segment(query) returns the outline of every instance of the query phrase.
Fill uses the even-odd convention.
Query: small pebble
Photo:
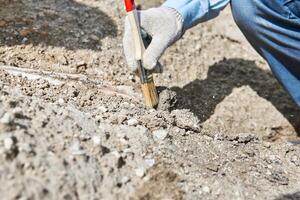
[[[136,168],[135,172],[138,177],[143,177],[145,173],[144,167],[143,169],[142,167],[137,169]]]
[[[265,142],[264,140],[263,145],[265,148],[270,148],[271,146],[270,142]]]
[[[13,148],[14,142],[13,138],[12,137],[8,137],[4,139],[4,148],[7,150],[11,150]]]
[[[93,135],[92,140],[95,146],[97,146],[101,144],[101,140],[100,136],[94,136]]]
[[[65,102],[63,98],[59,98],[58,100],[58,104],[61,105],[63,105]]]
[[[20,151],[28,153],[32,152],[33,148],[32,150],[32,146],[28,143],[20,143],[22,144],[18,144],[19,150]]]
[[[3,20],[0,20],[0,27],[3,27],[7,25],[7,22]]]
[[[26,37],[24,37],[21,42],[23,43],[21,44],[25,44],[28,40],[28,38]]]
[[[130,119],[127,121],[127,123],[129,126],[134,126],[138,125],[139,122],[137,122],[139,121],[134,118]]]
[[[134,75],[130,74],[128,78],[131,79],[135,78],[134,77]]]
[[[21,108],[19,107],[15,107],[17,108],[14,108],[12,112],[15,117],[22,116],[23,114],[23,112]]]
[[[153,167],[155,163],[155,160],[153,159],[146,159],[145,162],[146,163],[148,167]]]
[[[83,149],[80,145],[79,141],[76,141],[71,145],[70,150],[73,156],[74,155],[81,155],[85,154],[85,153]]]
[[[273,169],[273,166],[271,165],[267,165],[268,170],[269,169]]]
[[[295,155],[294,154],[291,158],[292,163],[293,162],[296,162],[298,159],[299,158]]]
[[[124,176],[124,178],[123,176],[121,180],[122,184],[126,184],[127,183],[130,181],[130,178],[126,176]]]
[[[296,166],[300,166],[300,159],[299,161],[298,156],[294,155],[293,155],[290,160],[292,160],[290,161],[296,165]]]
[[[272,175],[272,172],[269,170],[264,174],[268,175]]]
[[[202,189],[204,193],[210,193],[211,191],[209,187],[208,186],[204,186]]]
[[[5,124],[11,124],[13,122],[14,118],[12,114],[7,112],[7,114],[6,112],[0,120],[0,123]]]
[[[125,108],[129,108],[130,104],[128,102],[124,102],[120,104],[122,105],[121,106]]]
[[[149,113],[153,113],[157,111],[155,109],[151,109],[150,108]]]
[[[81,41],[84,43],[88,43],[90,40],[87,38],[85,38]]]
[[[117,151],[113,151],[112,154],[113,155],[117,158],[120,158],[121,156],[119,152]]]
[[[102,106],[98,107],[98,110],[103,113],[106,113],[108,111],[106,107]]]
[[[95,35],[90,35],[90,38],[95,41],[98,41],[99,39],[99,37]]]
[[[153,131],[154,140],[156,141],[160,141],[164,140],[167,136],[168,135],[168,131],[164,129],[161,129]]]

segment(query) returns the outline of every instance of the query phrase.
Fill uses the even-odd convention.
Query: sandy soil
[[[144,107],[137,79],[127,71],[122,50],[122,37],[124,13],[122,1],[105,0],[0,0],[0,193],[1,199],[13,200],[62,199],[68,200],[79,199],[214,199],[300,199],[300,144],[298,136],[300,132],[300,110],[274,78],[265,62],[251,48],[235,25],[227,8],[219,18],[189,30],[184,37],[168,50],[161,60],[165,70],[164,74],[155,77],[161,93],[161,104],[159,110],[149,110]],[[140,1],[143,8],[159,5],[161,1]]]

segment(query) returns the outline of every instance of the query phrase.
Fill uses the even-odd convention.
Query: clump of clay
[[[160,92],[159,93],[159,103],[157,109],[159,110],[168,111],[172,110],[175,106],[177,102],[177,99],[176,92],[169,89],[164,89]]]
[[[175,119],[175,125],[180,128],[197,132],[199,132],[201,129],[200,121],[199,120],[193,113],[186,109],[182,109],[184,110],[173,110],[171,113],[171,114]]]

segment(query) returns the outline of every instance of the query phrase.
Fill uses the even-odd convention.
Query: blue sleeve
[[[184,30],[186,30],[199,23],[202,22],[206,21],[215,17],[219,15],[220,11],[231,1],[229,0],[167,0],[162,6],[176,9],[181,15],[183,19],[183,22]]]

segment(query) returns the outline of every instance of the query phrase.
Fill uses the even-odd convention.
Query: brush
[[[159,98],[158,100],[158,95],[154,81],[153,75],[150,71],[145,69],[142,64],[142,61],[143,55],[145,51],[145,45],[147,46],[149,44],[149,40],[147,43],[147,40],[142,37],[142,31],[140,25],[134,0],[124,0],[125,6],[131,29],[134,41],[135,51],[135,58],[137,62],[137,72],[136,72],[140,79],[141,83],[141,89],[144,97],[145,103],[146,106],[150,108],[155,108],[158,104]]]

